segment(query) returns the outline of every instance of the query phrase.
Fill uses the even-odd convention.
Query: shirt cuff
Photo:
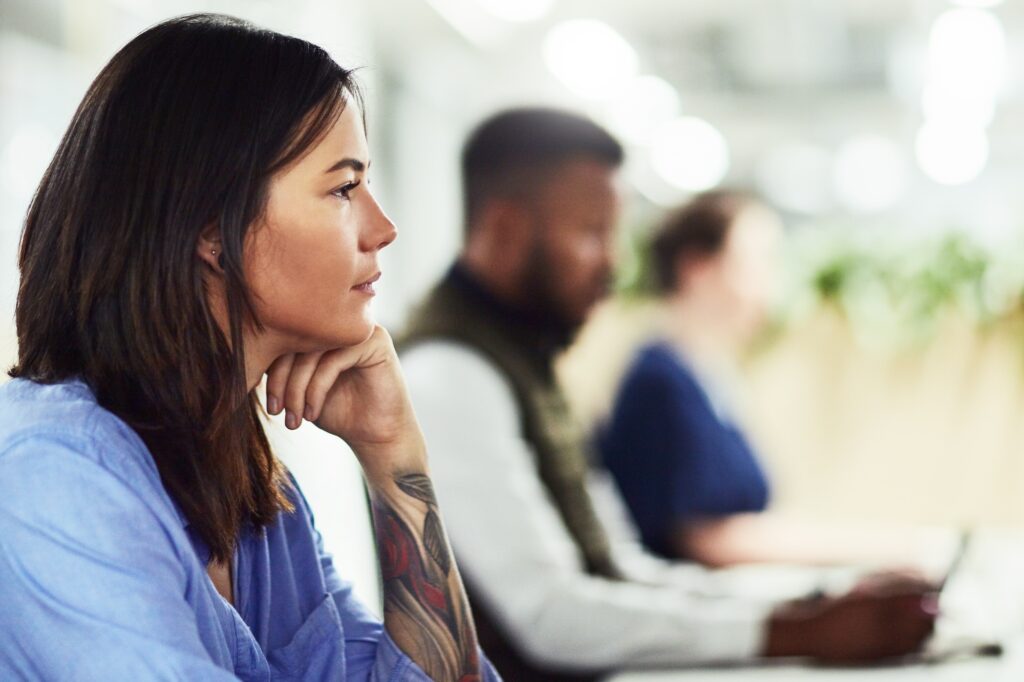
[[[735,610],[712,615],[702,625],[699,640],[700,659],[709,661],[732,662],[751,660],[762,656],[767,640],[769,621],[772,613],[777,606],[776,602],[757,602],[753,604],[745,603]]]
[[[375,667],[376,671],[375,679],[396,682],[411,680],[418,681],[423,680],[430,682],[432,681],[413,660],[400,650],[389,634],[385,631],[379,643]],[[501,679],[483,652],[478,648],[480,664],[481,679],[485,682],[501,682]]]

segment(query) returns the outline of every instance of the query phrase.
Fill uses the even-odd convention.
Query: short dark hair
[[[546,167],[576,157],[591,157],[614,167],[620,166],[624,157],[623,147],[609,132],[585,116],[559,109],[543,107],[524,107],[505,110],[491,116],[478,125],[468,138],[462,150],[461,161],[465,231],[469,234],[481,208],[489,199],[506,192],[515,185],[513,180],[538,174]]]
[[[136,36],[113,57],[90,86],[37,189],[26,218],[20,252],[21,277],[16,313],[20,357],[9,375],[49,384],[79,377],[95,392],[98,403],[130,425],[150,449],[163,483],[215,558],[228,559],[242,524],[262,527],[292,506],[285,494],[287,476],[271,450],[261,424],[255,393],[245,385],[242,325],[259,325],[248,290],[243,262],[243,243],[265,211],[272,175],[306,153],[330,128],[350,99],[360,100],[353,76],[316,45],[224,15],[195,14],[165,21]],[[196,243],[203,230],[214,222],[219,227],[229,323],[226,335],[221,332],[208,305]]]
[[[650,260],[653,270],[654,284],[657,292],[663,294],[673,291],[678,285],[678,267],[681,259],[689,257],[708,257],[719,253],[723,248],[732,225],[738,215],[745,209],[756,204],[755,198],[745,193],[733,190],[715,190],[700,194],[670,213],[650,241]]]

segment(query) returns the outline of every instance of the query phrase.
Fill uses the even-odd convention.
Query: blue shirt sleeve
[[[217,665],[200,640],[193,611],[183,597],[190,587],[174,542],[169,538],[177,521],[150,505],[136,491],[152,484],[133,461],[119,461],[117,452],[101,443],[52,435],[36,435],[16,443],[0,454],[0,642],[0,679],[108,680],[113,669],[122,679],[233,680],[235,675]]]

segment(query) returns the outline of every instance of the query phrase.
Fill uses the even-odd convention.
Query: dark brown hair
[[[260,421],[257,400],[245,383],[242,325],[261,330],[248,294],[242,256],[248,230],[264,213],[271,176],[303,155],[337,119],[349,96],[360,99],[353,77],[318,46],[222,15],[196,14],[169,20],[142,32],[115,55],[90,86],[30,204],[22,238],[19,264],[21,275],[16,314],[20,359],[9,375],[48,384],[78,377],[92,389],[99,403],[129,424],[149,447],[165,486],[216,559],[227,560],[243,522],[262,527],[290,505],[285,495],[286,475],[271,451]],[[229,330],[226,338],[210,312],[196,248],[200,234],[214,224],[220,231]]]
[[[745,208],[755,205],[755,200],[747,194],[730,190],[716,190],[700,194],[668,215],[652,239],[650,245],[650,257],[656,291],[664,294],[672,291],[677,287],[680,262],[686,259],[705,258],[719,253],[723,248],[731,227],[736,218]]]

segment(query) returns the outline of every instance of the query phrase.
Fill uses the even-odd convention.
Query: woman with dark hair
[[[425,447],[408,399],[391,340],[369,313],[379,253],[397,234],[366,186],[369,162],[358,85],[320,47],[224,16],[192,15],[164,22],[142,33],[116,54],[89,88],[30,205],[21,246],[17,324],[20,356],[0,400],[0,679],[413,679],[470,680],[495,677],[479,650],[459,575],[451,555],[427,471]],[[381,559],[385,614],[383,627],[361,606],[335,571],[298,486],[269,449],[255,392],[265,373],[268,412],[285,412],[289,429],[307,419],[350,444],[367,480]]]
[[[740,514],[765,510],[770,488],[759,462],[708,378],[707,363],[720,367],[754,331],[767,299],[771,244],[780,230],[772,214],[741,194],[716,190],[699,196],[670,214],[651,242],[650,261],[657,290],[666,303],[665,335],[641,350],[624,379],[600,445],[605,463],[620,487],[646,544],[660,555],[694,559],[708,564],[731,563],[694,540],[694,530],[711,519],[733,518]]]
[[[769,479],[744,432],[732,398],[736,360],[763,323],[775,289],[776,259],[783,226],[775,213],[748,195],[722,190],[701,194],[669,215],[651,243],[650,257],[657,288],[666,308],[664,335],[640,351],[620,386],[611,415],[599,439],[604,462],[616,480],[645,544],[659,555],[719,566],[756,562],[915,566],[923,554],[942,550],[951,537],[943,531],[932,533],[911,529],[880,529],[851,524],[814,524],[771,512]]]

